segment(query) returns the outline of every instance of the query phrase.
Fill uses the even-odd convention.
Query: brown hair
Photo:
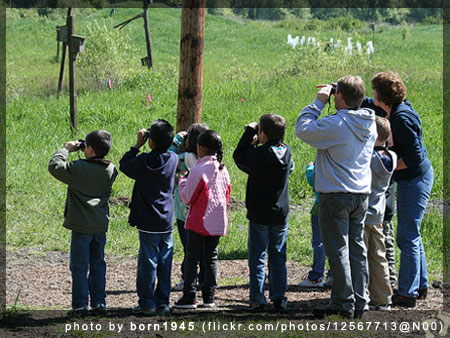
[[[336,93],[341,93],[344,101],[347,106],[354,108],[356,108],[360,106],[365,96],[365,90],[364,81],[358,76],[344,76],[339,79],[337,84]]]
[[[268,141],[275,141],[282,142],[284,138],[286,126],[286,120],[282,116],[274,114],[263,114],[260,118],[259,126],[262,132],[264,132],[267,136]]]
[[[399,104],[405,100],[406,96],[406,87],[400,77],[397,73],[392,71],[386,72],[380,72],[374,75],[372,79],[372,89],[376,90],[378,95],[378,99],[387,105],[391,107]]]
[[[391,129],[389,120],[385,118],[379,117],[377,117],[375,123],[376,121],[377,132],[378,136],[376,140],[383,143],[387,141],[391,134]]]

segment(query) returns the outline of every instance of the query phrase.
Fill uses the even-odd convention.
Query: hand
[[[314,165],[314,162],[310,162],[310,163],[307,164],[309,165]]]
[[[137,149],[138,149],[144,145],[146,140],[145,135],[147,131],[146,129],[142,129],[138,131],[137,136],[137,141],[135,146],[133,147]]]
[[[252,143],[251,141],[251,145],[255,146],[259,144],[259,140],[258,135],[254,135],[253,138]]]
[[[330,97],[332,86],[333,85],[319,85],[316,87],[321,88],[318,93],[317,95],[317,99],[321,101],[324,104],[328,103]]]
[[[256,131],[258,131],[259,127],[259,124],[256,122],[252,122],[247,125],[245,126],[248,127]]]
[[[65,149],[66,149],[70,152],[74,152],[78,150],[79,148],[78,149],[78,144],[81,142],[77,141],[70,141],[65,144]]]
[[[178,133],[181,137],[185,138],[187,134],[187,132],[185,131],[181,131]]]

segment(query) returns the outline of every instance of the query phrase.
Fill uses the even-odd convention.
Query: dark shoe
[[[147,316],[156,316],[157,314],[156,310],[153,308],[141,307],[143,306],[137,305],[132,309],[132,313],[135,314]]]
[[[194,297],[183,295],[175,304],[174,302],[173,308],[180,309],[196,309],[197,307],[195,296]]]
[[[397,293],[392,296],[392,305],[395,306],[406,307],[411,308],[416,306],[416,297],[408,297],[400,295]]]
[[[316,307],[313,311],[313,314],[320,318],[324,318],[325,316],[334,315],[338,315],[341,317],[349,319],[353,319],[354,317],[354,311],[350,310],[345,310],[333,308],[330,304],[325,306],[320,306]]]
[[[170,307],[168,305],[164,304],[161,304],[157,306],[156,311],[157,315],[160,316],[170,316]]]
[[[254,312],[261,312],[265,311],[265,304],[252,303],[251,305],[250,303],[250,310]]]
[[[95,316],[105,316],[107,311],[106,308],[105,304],[101,303],[96,305],[92,307],[91,308],[91,314]]]
[[[428,292],[428,288],[419,288],[418,291],[418,295],[417,299],[420,300],[425,300],[427,298]]]
[[[283,299],[277,299],[273,301],[273,303],[275,310],[280,312],[285,311],[286,311],[288,306],[288,302],[286,298],[281,298]]]
[[[361,319],[363,318],[366,311],[364,310],[355,310],[354,312],[353,319]]]
[[[68,317],[75,318],[84,318],[88,316],[88,309],[84,307],[80,307],[80,308],[73,309],[68,312],[67,315]]]
[[[214,299],[214,292],[210,292],[202,291],[203,305],[203,307],[208,308],[214,308],[216,305]]]

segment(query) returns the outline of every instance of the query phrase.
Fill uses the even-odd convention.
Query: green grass
[[[287,257],[309,265],[312,261],[311,234],[309,215],[312,194],[304,175],[305,165],[314,159],[315,151],[294,136],[294,122],[302,108],[313,101],[317,91],[315,84],[332,82],[347,74],[361,74],[369,89],[371,76],[378,71],[396,69],[405,80],[410,100],[422,119],[425,143],[435,171],[435,179],[431,199],[443,199],[443,172],[442,165],[443,69],[442,26],[434,25],[411,27],[404,40],[401,27],[380,26],[374,38],[367,27],[351,35],[341,31],[296,32],[269,22],[254,22],[206,15],[202,119],[224,138],[224,159],[231,176],[233,198],[244,201],[246,177],[234,164],[231,156],[246,123],[257,120],[262,113],[282,114],[288,122],[286,141],[291,146],[296,167],[290,179],[291,204],[301,205],[303,212],[291,213]],[[70,234],[62,225],[66,187],[51,177],[47,170],[47,164],[53,152],[69,140],[82,137],[91,130],[102,128],[113,133],[113,146],[109,157],[117,166],[121,157],[135,141],[136,131],[160,117],[176,124],[181,10],[172,9],[149,9],[154,69],[148,70],[140,65],[140,58],[146,55],[144,34],[141,21],[132,22],[121,31],[136,52],[119,61],[125,65],[122,83],[111,90],[91,90],[86,75],[78,71],[78,104],[79,132],[72,134],[69,127],[69,98],[66,92],[58,99],[55,95],[60,63],[54,60],[56,54],[55,25],[65,23],[65,11],[50,18],[8,18],[7,23],[7,193],[7,250],[14,250],[29,246],[47,250],[68,250]],[[294,50],[286,45],[288,33],[315,37],[324,43],[332,37],[346,43],[348,35],[364,43],[373,38],[375,51],[371,58],[356,56],[350,58],[339,52],[330,54],[298,48]],[[138,243],[136,230],[127,225],[128,208],[112,205],[110,227],[106,249],[107,253],[122,256],[136,256]],[[228,236],[220,240],[219,253],[221,259],[246,258],[247,224],[244,209],[230,212],[230,226]],[[432,213],[425,216],[423,225],[425,248],[432,273],[439,275],[442,271],[442,219],[439,214]],[[109,28],[139,13],[140,9],[117,9],[111,21],[108,10],[75,10],[76,33],[86,34],[88,25],[94,21]],[[121,173],[113,187],[112,197],[131,196],[133,182]],[[175,260],[182,258],[181,244],[175,234]],[[153,99],[150,111],[146,108],[145,99],[149,91]],[[87,36],[86,50],[90,42],[96,36]],[[110,54],[106,50],[101,56],[107,60]],[[85,55],[79,54],[80,63]]]

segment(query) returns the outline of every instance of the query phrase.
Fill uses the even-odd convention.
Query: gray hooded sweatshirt
[[[374,144],[377,136],[374,111],[367,108],[360,108],[356,110],[342,109],[331,115],[318,119],[325,105],[317,98],[312,104],[305,107],[298,117],[295,128],[296,136],[309,145],[317,149],[316,155],[315,190],[321,193],[347,193],[370,194],[371,190],[371,178],[370,165]]]
[[[389,156],[391,160],[391,167],[387,168],[384,163],[379,152],[377,151],[373,151],[370,168],[371,168],[372,181],[371,188],[372,191],[369,197],[369,207],[366,216],[365,224],[375,225],[376,224],[382,224],[383,222],[386,204],[386,200],[385,193],[389,186],[391,178],[397,165],[397,155],[392,151],[387,151],[387,156]]]

